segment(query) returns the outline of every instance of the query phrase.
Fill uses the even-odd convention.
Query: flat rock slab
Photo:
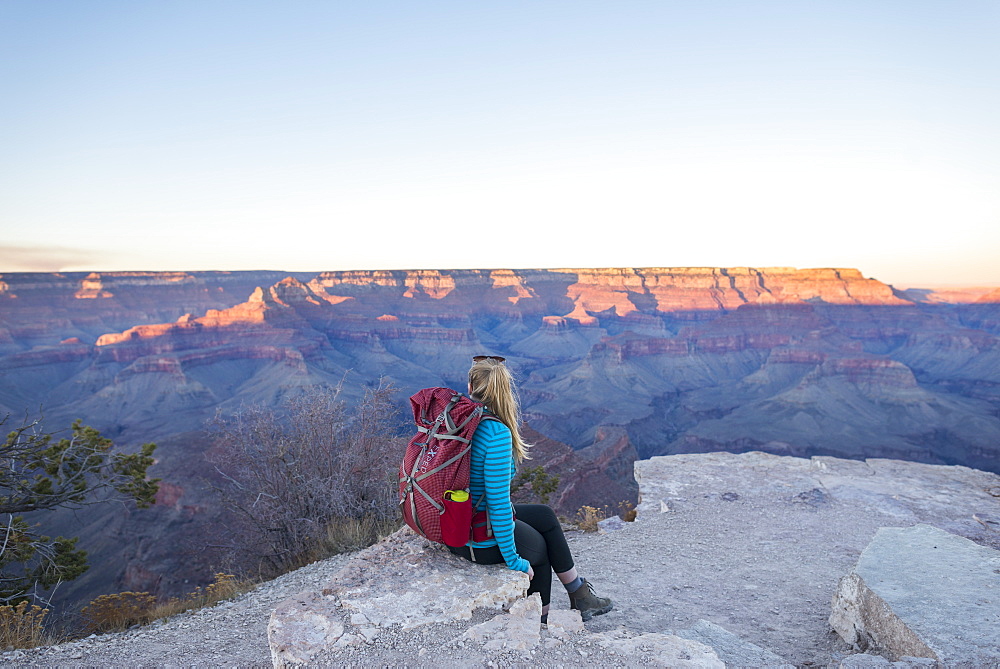
[[[882,528],[861,555],[853,571],[843,578],[835,595],[830,623],[840,636],[860,650],[872,649],[899,658],[906,656],[930,658],[951,666],[993,666],[1000,662],[1000,553],[929,525],[919,525],[908,528]]]
[[[700,642],[710,647],[727,666],[740,667],[763,667],[787,669],[794,669],[794,665],[772,652],[746,641],[717,625],[705,620],[699,620],[695,625],[688,629],[674,631],[673,634],[679,637]]]
[[[747,641],[782,656],[795,665],[835,666],[853,649],[829,629],[830,603],[841,579],[851,571],[880,528],[928,524],[994,549],[1000,549],[1000,526],[991,521],[1000,517],[1000,476],[967,468],[875,459],[860,462],[823,456],[807,459],[751,452],[742,454],[714,453],[662,456],[634,463],[641,494],[637,521],[618,531],[569,538],[580,572],[593,580],[601,595],[616,600],[615,610],[586,624],[593,631],[611,630],[623,624],[642,633],[691,628],[700,618],[711,621]],[[728,664],[720,646],[714,646]]]
[[[450,554],[444,547],[419,537],[408,528],[403,528],[378,544],[358,553],[324,588],[323,595],[335,597],[339,605],[349,612],[363,615],[369,624],[381,627],[399,625],[404,629],[440,622],[469,619],[475,609],[486,608],[498,610],[525,596],[529,581],[525,574],[508,569],[505,565],[478,565]]]
[[[527,575],[507,569],[505,565],[476,565],[450,554],[442,546],[426,541],[407,528],[403,528],[378,544],[359,552],[318,592],[303,593],[281,603],[272,614],[268,627],[268,638],[275,666],[311,663],[319,653],[374,642],[388,628],[399,630],[472,618],[474,611],[484,609],[500,610],[523,598],[528,586]]]

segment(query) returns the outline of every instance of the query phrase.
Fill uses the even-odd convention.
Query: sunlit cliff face
[[[156,441],[164,497],[141,529],[129,529],[159,555],[156,573],[188,578],[197,565],[178,564],[176,538],[211,529],[212,505],[203,494],[206,419],[255,403],[277,408],[312,386],[340,387],[343,400],[354,403],[372,383],[390,382],[400,388],[399,404],[417,388],[442,385],[464,390],[471,355],[504,354],[518,377],[527,436],[536,446],[530,466],[543,466],[563,481],[550,501],[570,515],[583,504],[614,504],[634,493],[633,462],[656,454],[745,451],[858,458],[884,457],[997,469],[1000,421],[995,412],[1000,396],[1000,291],[899,291],[850,269],[734,268],[606,268],[600,269],[325,272],[289,274],[278,272],[3,274],[0,284],[0,412],[20,415],[40,405],[53,426],[81,418],[124,445]],[[126,578],[139,583],[142,560],[112,552],[111,545],[95,550],[94,562],[128,564]],[[111,591],[116,584],[88,585],[82,580],[75,587]]]
[[[1000,292],[940,293],[896,290],[853,269],[735,268],[686,267],[523,270],[386,270],[287,275],[274,272],[218,273],[89,273],[53,275],[4,275],[0,304],[0,354],[12,391],[0,398],[7,408],[26,400],[61,407],[138,430],[161,409],[151,398],[184,408],[182,422],[192,430],[213,409],[256,400],[273,403],[305,386],[342,384],[348,399],[372,379],[387,378],[406,390],[429,385],[463,385],[469,356],[492,351],[507,355],[520,376],[525,415],[534,427],[577,448],[587,447],[604,426],[625,428],[640,455],[683,450],[766,448],[769,442],[803,441],[797,448],[827,448],[850,457],[890,443],[895,452],[930,458],[954,441],[971,453],[985,453],[974,435],[955,436],[977,422],[960,419],[993,396]],[[850,440],[835,439],[831,426],[865,422]],[[991,435],[997,418],[986,412],[977,433]],[[32,382],[19,385],[15,377],[54,366]]]

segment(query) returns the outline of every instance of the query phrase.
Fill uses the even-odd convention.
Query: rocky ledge
[[[267,630],[274,666],[318,665],[327,666],[430,664],[445,655],[449,664],[464,666],[517,662],[632,663],[650,666],[723,668],[725,664],[709,643],[721,643],[744,661],[782,665],[782,658],[740,640],[705,620],[691,629],[661,633],[634,634],[626,630],[588,634],[578,612],[565,609],[551,610],[547,625],[540,625],[541,601],[538,594],[526,597],[528,578],[501,565],[475,565],[451,554],[405,527],[378,544],[357,554],[332,578],[322,592],[305,592],[280,604],[272,614]]]
[[[946,644],[963,636],[934,622],[944,602],[933,592],[909,588],[920,580],[926,563],[914,560],[890,587],[916,592],[903,606],[886,594],[852,596],[863,585],[875,591],[872,562],[902,566],[915,541],[899,541],[884,528],[915,528],[917,533],[935,532],[946,538],[931,545],[943,547],[955,541],[976,547],[979,563],[972,571],[959,567],[963,562],[943,553],[939,563],[953,565],[944,571],[929,566],[937,582],[979,594],[971,603],[950,596],[947,615],[961,627],[997,612],[996,548],[1000,546],[1000,476],[971,469],[883,460],[855,461],[824,457],[807,459],[755,453],[721,453],[664,456],[635,463],[642,498],[636,523],[605,523],[606,531],[598,535],[568,534],[580,570],[616,601],[615,610],[584,625],[556,591],[548,626],[539,625],[540,601],[524,597],[526,578],[504,568],[470,564],[404,530],[353,557],[323,588],[287,600],[273,612],[268,630],[274,665],[426,665],[444,662],[461,666],[575,665],[616,666],[941,666],[959,657]],[[976,661],[1000,662],[1000,639],[977,631]],[[880,629],[912,630],[924,643],[895,647]],[[889,624],[873,618],[872,608],[888,611]]]

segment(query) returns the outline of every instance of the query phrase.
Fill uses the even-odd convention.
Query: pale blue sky
[[[847,266],[896,285],[1000,283],[1000,3],[991,2],[805,2],[339,2],[0,0],[0,270],[115,269],[288,269],[648,266]]]

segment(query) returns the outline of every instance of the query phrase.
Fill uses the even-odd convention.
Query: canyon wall
[[[79,417],[123,445],[159,441],[157,475],[166,481],[161,506],[145,515],[88,518],[87,531],[101,534],[94,555],[126,566],[112,578],[88,574],[80,589],[152,588],[174,593],[186,579],[199,579],[198,542],[215,521],[205,483],[205,420],[253,402],[277,406],[314,386],[342,386],[345,399],[354,400],[380,377],[399,386],[401,406],[410,392],[432,384],[462,388],[472,354],[504,354],[520,379],[524,416],[539,444],[537,464],[548,464],[564,478],[552,500],[564,509],[583,504],[614,504],[635,491],[630,475],[633,459],[675,453],[760,450],[796,456],[887,457],[1000,471],[1000,291],[896,290],[853,269],[736,268],[609,268],[591,269],[352,271],[313,273],[251,272],[143,272],[0,275],[0,411],[17,416],[42,410],[53,430]],[[184,535],[191,554],[179,562],[175,538]],[[116,546],[124,536],[136,536],[124,556]],[[64,533],[75,533],[79,519],[68,519]]]

